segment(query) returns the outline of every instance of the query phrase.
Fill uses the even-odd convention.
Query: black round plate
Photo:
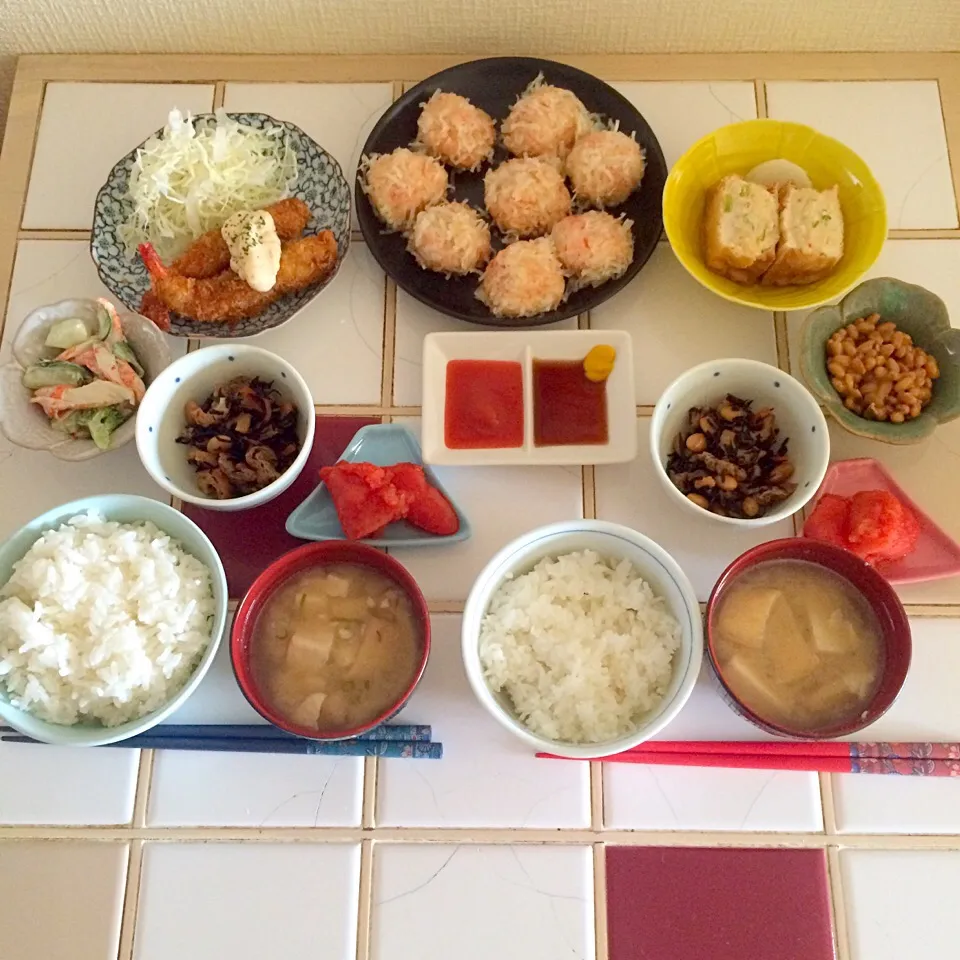
[[[651,128],[630,102],[603,81],[578,69],[551,61],[533,58],[505,57],[471,61],[437,73],[409,90],[387,110],[370,133],[362,154],[388,153],[415,140],[421,104],[437,89],[461,94],[489,113],[499,124],[523,90],[541,71],[548,83],[573,90],[590,111],[619,122],[621,131],[634,134],[646,153],[646,168],[641,187],[623,204],[608,211],[614,215],[626,214],[633,222],[634,260],[624,275],[597,288],[585,288],[571,295],[557,310],[522,319],[496,317],[475,296],[478,276],[451,278],[421,268],[407,250],[403,235],[386,232],[357,180],[354,193],[360,227],[372,254],[401,289],[434,309],[460,319],[489,326],[512,327],[550,324],[592,309],[618,292],[638,273],[653,252],[662,230],[661,198],[668,171],[662,150]],[[467,201],[483,211],[483,175],[489,167],[485,165],[477,174],[449,171],[455,199]],[[493,164],[501,162],[510,155],[498,144]],[[503,246],[494,230],[494,248]]]

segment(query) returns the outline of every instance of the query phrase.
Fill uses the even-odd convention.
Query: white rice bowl
[[[521,724],[541,738],[573,744],[601,743],[630,735],[663,700],[673,679],[675,657],[681,646],[681,627],[664,598],[658,596],[629,559],[608,559],[590,548],[541,558],[529,572],[507,577],[492,594],[479,631],[479,660],[487,686],[495,693],[506,694]]]
[[[13,568],[12,576],[0,590],[0,687],[4,688],[12,705],[38,719],[57,725],[96,724],[111,728],[143,717],[169,703],[189,681],[211,644],[218,611],[211,570],[150,521],[124,523],[108,521],[92,510],[44,532]]]

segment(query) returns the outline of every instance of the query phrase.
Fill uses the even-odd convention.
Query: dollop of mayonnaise
[[[252,288],[260,292],[268,292],[274,287],[279,269],[281,254],[281,245],[272,216],[266,211],[239,212],[231,216],[222,226],[221,234],[229,249],[231,255],[230,268]]]

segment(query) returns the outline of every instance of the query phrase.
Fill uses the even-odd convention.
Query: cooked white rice
[[[548,739],[570,743],[597,743],[627,735],[662,699],[671,681],[673,656],[680,646],[681,628],[662,598],[656,595],[629,561],[606,560],[591,549],[540,560],[530,572],[506,580],[494,593],[480,629],[479,652],[486,682],[493,691],[507,694],[519,720],[533,732]]]
[[[188,680],[210,643],[215,607],[210,570],[151,522],[126,523],[110,522],[92,511],[44,533],[14,568],[12,575],[0,594],[0,682],[6,689],[11,703],[41,719],[63,725],[94,721],[111,727],[141,717],[167,703]]]

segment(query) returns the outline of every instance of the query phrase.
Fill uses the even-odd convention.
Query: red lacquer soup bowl
[[[713,587],[706,609],[706,646],[708,659],[727,703],[737,712],[765,731],[778,736],[817,740],[849,736],[872,724],[886,712],[899,695],[910,665],[912,649],[910,626],[904,609],[892,586],[872,567],[850,552],[831,544],[798,538],[767,542],[749,550],[730,564]],[[741,701],[725,681],[715,653],[716,620],[721,601],[734,582],[745,572],[762,563],[775,560],[791,560],[806,561],[830,570],[844,578],[868,601],[878,620],[884,647],[884,660],[880,683],[873,697],[859,715],[844,722],[814,730],[791,729],[759,715]]]
[[[302,737],[316,740],[333,741],[355,737],[372,729],[392,718],[407,702],[421,679],[427,663],[431,644],[429,615],[425,599],[413,576],[396,560],[384,553],[362,544],[343,541],[327,541],[304,545],[282,556],[263,571],[251,586],[236,610],[230,638],[231,661],[238,684],[249,703],[266,719],[277,727]],[[412,679],[400,697],[381,714],[362,725],[353,728],[325,731],[295,724],[276,711],[261,694],[251,671],[251,647],[254,640],[257,621],[268,601],[279,588],[294,575],[303,571],[336,564],[351,564],[371,568],[394,582],[410,600],[419,630],[420,645],[420,659]]]

